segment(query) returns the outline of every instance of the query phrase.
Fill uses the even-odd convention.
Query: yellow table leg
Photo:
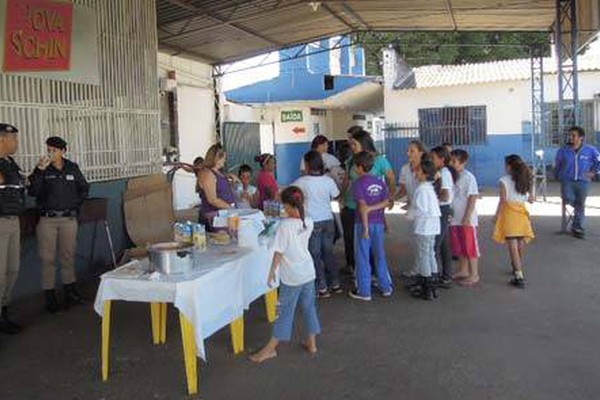
[[[231,333],[233,350],[235,355],[242,353],[244,350],[244,319],[243,315],[234,321],[230,325],[230,329]]]
[[[104,301],[104,311],[102,321],[102,381],[108,381],[109,367],[110,341],[110,334],[111,312],[111,301]]]
[[[277,288],[265,294],[265,299],[267,314],[267,318],[270,323],[274,322],[276,318],[276,312],[278,300],[278,295]]]
[[[161,303],[160,306],[160,341],[161,345],[166,343],[167,321],[167,303]]]
[[[195,342],[194,328],[190,321],[182,314],[180,312],[180,320],[185,367],[188,387],[188,392],[190,395],[198,393],[197,356],[196,341]]]
[[[150,307],[151,309],[151,322],[152,330],[153,344],[157,345],[160,343],[161,313],[160,309],[161,305],[160,303],[151,303]]]

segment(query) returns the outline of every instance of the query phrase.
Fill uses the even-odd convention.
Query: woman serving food
[[[214,217],[217,216],[219,210],[228,209],[234,207],[236,198],[233,190],[228,178],[222,171],[225,165],[226,159],[226,153],[219,142],[209,148],[205,156],[204,167],[198,177],[198,185],[201,202],[199,217],[199,222],[205,225],[208,231],[214,231],[213,224]]]

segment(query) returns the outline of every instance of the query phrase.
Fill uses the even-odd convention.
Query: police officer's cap
[[[9,124],[4,123],[0,123],[0,135],[6,134],[9,133],[14,133],[14,134],[18,133],[18,129],[14,126]]]
[[[61,137],[55,136],[51,136],[53,137],[49,137],[46,141],[46,145],[52,147],[57,148],[61,150],[65,150],[67,146],[67,142],[63,139]]]

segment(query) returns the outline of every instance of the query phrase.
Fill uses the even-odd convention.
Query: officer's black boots
[[[65,285],[65,301],[67,305],[78,305],[86,303],[84,299],[77,291],[74,283],[70,283],[72,284]]]
[[[49,313],[53,314],[57,313],[60,309],[60,306],[57,298],[55,289],[44,290],[45,295],[46,309]]]
[[[11,320],[8,315],[8,308],[4,305],[1,310],[0,319],[0,332],[7,334],[15,334],[19,333],[22,329],[22,327]]]

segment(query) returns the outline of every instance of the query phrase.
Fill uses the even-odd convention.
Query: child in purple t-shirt
[[[353,196],[358,205],[355,222],[355,236],[357,244],[357,268],[356,272],[357,290],[349,293],[350,298],[366,301],[371,301],[371,280],[370,251],[372,246],[375,259],[377,277],[382,296],[389,297],[392,293],[392,283],[386,260],[384,244],[384,210],[389,204],[389,195],[387,186],[384,180],[369,173],[374,163],[374,158],[372,154],[363,151],[354,156],[354,164],[359,177],[353,184]]]

